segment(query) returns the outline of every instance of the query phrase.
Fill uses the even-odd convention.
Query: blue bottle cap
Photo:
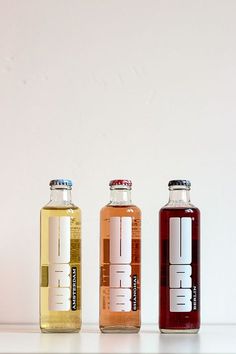
[[[68,179],[53,179],[55,180],[51,180],[49,184],[51,186],[67,186],[72,187],[72,181]]]

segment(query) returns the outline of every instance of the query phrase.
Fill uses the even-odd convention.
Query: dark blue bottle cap
[[[169,187],[172,186],[185,186],[189,188],[191,187],[191,182],[188,180],[173,180],[169,181],[168,185]]]

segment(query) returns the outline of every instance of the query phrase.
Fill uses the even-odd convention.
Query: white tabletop
[[[236,325],[203,325],[198,335],[185,334],[167,335],[159,333],[156,325],[143,325],[140,334],[101,334],[96,325],[84,325],[80,333],[74,334],[42,334],[37,326],[31,325],[0,325],[0,353],[84,353],[146,353],[166,353],[170,354],[175,353],[202,353],[206,354],[211,353],[218,353],[222,354],[231,353],[236,353]]]

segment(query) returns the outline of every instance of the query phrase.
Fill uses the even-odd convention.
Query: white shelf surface
[[[32,353],[94,353],[94,354],[101,353],[144,353],[183,354],[187,353],[222,354],[236,353],[236,325],[206,325],[202,326],[199,334],[192,335],[190,334],[175,334],[170,335],[159,333],[156,325],[143,325],[139,334],[101,334],[96,325],[83,325],[81,332],[76,334],[42,334],[37,325],[0,325],[0,353],[25,353],[23,354]]]

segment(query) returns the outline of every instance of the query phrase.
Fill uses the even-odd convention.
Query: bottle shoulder
[[[103,215],[105,214],[110,215],[117,215],[118,217],[119,213],[121,215],[128,215],[133,214],[142,216],[141,215],[141,209],[135,205],[134,204],[128,205],[113,205],[107,204],[100,210],[100,214]]]
[[[48,203],[41,208],[41,210],[56,210],[63,209],[61,210],[69,209],[76,210],[80,210],[80,208],[76,205],[73,203],[68,203],[60,204],[48,202]]]
[[[187,203],[180,203],[172,202],[168,202],[168,203],[164,205],[161,209],[161,210],[166,209],[193,209],[198,210],[198,208],[193,204],[189,202]]]
[[[109,208],[113,209],[114,208],[124,208],[122,209],[129,208],[134,208],[132,209],[140,210],[140,208],[134,204],[111,204],[109,203],[105,205],[101,210]]]
[[[43,217],[43,215],[54,216],[60,216],[66,215],[70,216],[81,217],[81,211],[79,207],[73,204],[67,205],[61,206],[63,205],[48,205],[48,204],[41,208],[40,213]]]
[[[199,217],[200,217],[200,210],[196,207],[191,204],[192,205],[180,206],[178,207],[174,206],[166,205],[160,209],[159,214],[160,216],[165,215],[174,216],[178,217],[179,216],[186,216],[195,215]]]

